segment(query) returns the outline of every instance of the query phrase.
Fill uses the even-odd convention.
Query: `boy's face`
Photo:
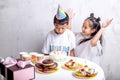
[[[54,28],[55,33],[59,34],[63,34],[67,28],[68,25],[67,24],[61,25],[57,24],[53,24],[55,25],[55,30]]]

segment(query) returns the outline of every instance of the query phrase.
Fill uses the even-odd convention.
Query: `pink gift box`
[[[34,66],[33,66],[29,64],[30,65],[26,65],[25,68],[19,68],[17,65],[7,68],[7,80],[28,80],[36,78],[35,77],[35,70]]]

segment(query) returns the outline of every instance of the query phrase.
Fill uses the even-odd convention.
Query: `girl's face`
[[[86,36],[90,36],[95,30],[96,29],[92,29],[91,25],[92,27],[92,22],[88,19],[84,21],[82,28],[82,34]]]
[[[55,30],[54,28],[55,33],[59,34],[63,34],[67,28],[68,25],[67,24],[61,25],[57,24],[53,24],[55,25]]]

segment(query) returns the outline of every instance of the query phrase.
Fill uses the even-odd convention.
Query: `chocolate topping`
[[[46,59],[45,61],[44,59],[42,63],[45,64],[50,64],[55,62],[51,59]]]
[[[58,65],[58,64],[51,59],[46,59],[45,61],[44,59],[42,63],[39,63],[35,64],[36,68],[40,71],[44,72],[49,71],[47,72],[51,71],[55,71]]]

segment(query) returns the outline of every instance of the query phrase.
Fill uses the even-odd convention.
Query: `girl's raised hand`
[[[109,19],[105,21],[102,25],[102,28],[105,28],[112,22],[113,18],[111,19]]]
[[[73,9],[68,9],[66,12],[68,15],[71,21],[71,19],[75,16],[75,12],[74,14]]]
[[[67,13],[69,17],[69,21],[68,28],[70,31],[72,29],[72,25],[70,24],[72,24],[72,20],[75,15],[75,12],[74,14],[73,9],[69,9],[65,12]]]

